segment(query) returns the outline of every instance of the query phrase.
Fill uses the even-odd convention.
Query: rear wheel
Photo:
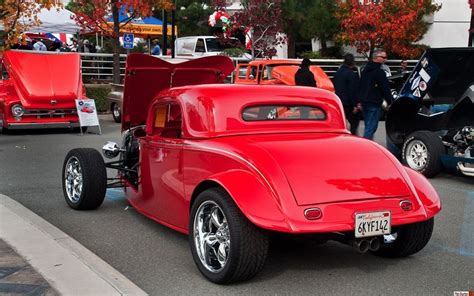
[[[99,207],[102,203],[105,197],[107,182],[107,176],[104,161],[101,155],[97,150],[89,148],[72,149],[66,156],[63,166],[62,180],[64,197],[68,205],[72,208],[78,210],[90,210]]]
[[[434,218],[421,222],[410,224],[400,226],[397,231],[389,235],[384,235],[384,241],[379,250],[371,252],[374,254],[383,257],[388,257],[392,258],[401,257],[405,257],[417,253],[425,247],[431,237],[434,226]]]
[[[421,173],[427,177],[432,177],[439,173],[442,166],[440,157],[445,152],[445,148],[440,138],[435,133],[428,131],[417,131],[410,134],[404,142],[402,152],[402,160],[403,164]]]
[[[121,121],[121,110],[119,104],[115,103],[112,103],[111,108],[112,115],[114,120],[116,123],[120,123]]]
[[[199,194],[192,206],[189,225],[189,240],[194,261],[202,274],[211,282],[223,284],[247,280],[256,275],[263,267],[268,251],[269,242],[267,233],[257,227],[247,220],[237,207],[230,196],[224,190],[217,188],[211,188]]]

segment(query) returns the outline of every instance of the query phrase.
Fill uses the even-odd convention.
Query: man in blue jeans
[[[393,100],[390,90],[389,82],[385,73],[381,68],[381,66],[387,58],[386,52],[381,50],[375,50],[372,56],[372,60],[366,65],[362,71],[359,87],[359,97],[361,100],[365,125],[364,138],[370,139],[372,140],[377,129],[382,110],[382,105],[384,98],[390,105]]]

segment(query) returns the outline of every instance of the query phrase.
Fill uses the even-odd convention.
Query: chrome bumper
[[[468,163],[458,162],[457,167],[460,172],[465,175],[468,176],[474,177],[474,163]]]
[[[13,123],[7,124],[7,128],[10,129],[35,129],[54,128],[71,128],[80,127],[80,126],[79,122],[52,122],[50,123]]]

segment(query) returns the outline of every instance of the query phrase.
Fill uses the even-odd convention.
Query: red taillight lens
[[[407,200],[403,200],[400,202],[400,206],[402,210],[407,211],[411,211],[413,209],[413,205],[411,201]]]
[[[321,209],[317,208],[309,208],[304,211],[304,216],[305,214],[306,219],[310,220],[314,220],[319,219],[322,217],[322,213]]]

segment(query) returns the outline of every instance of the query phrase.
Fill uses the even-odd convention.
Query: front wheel
[[[111,107],[111,110],[113,118],[116,123],[120,123],[121,121],[121,109],[118,103],[113,103]]]
[[[62,180],[64,197],[68,205],[72,208],[78,210],[90,210],[99,207],[102,203],[105,197],[107,182],[107,176],[104,161],[101,155],[97,150],[89,148],[72,149],[66,156],[63,166]]]
[[[384,241],[379,250],[372,252],[374,254],[383,257],[395,258],[400,257],[405,257],[416,253],[423,249],[430,240],[434,226],[434,218],[424,221],[400,226],[394,233],[384,236]]]
[[[402,163],[407,166],[421,173],[427,177],[432,177],[439,173],[442,166],[440,157],[445,152],[445,148],[440,138],[435,133],[428,131],[417,131],[410,134],[404,142],[402,152]]]
[[[267,255],[269,243],[268,234],[254,225],[242,214],[228,194],[220,188],[211,188],[199,194],[192,206],[189,224],[189,241],[193,258],[200,271],[209,281],[220,284],[226,284],[250,279],[262,269]]]

